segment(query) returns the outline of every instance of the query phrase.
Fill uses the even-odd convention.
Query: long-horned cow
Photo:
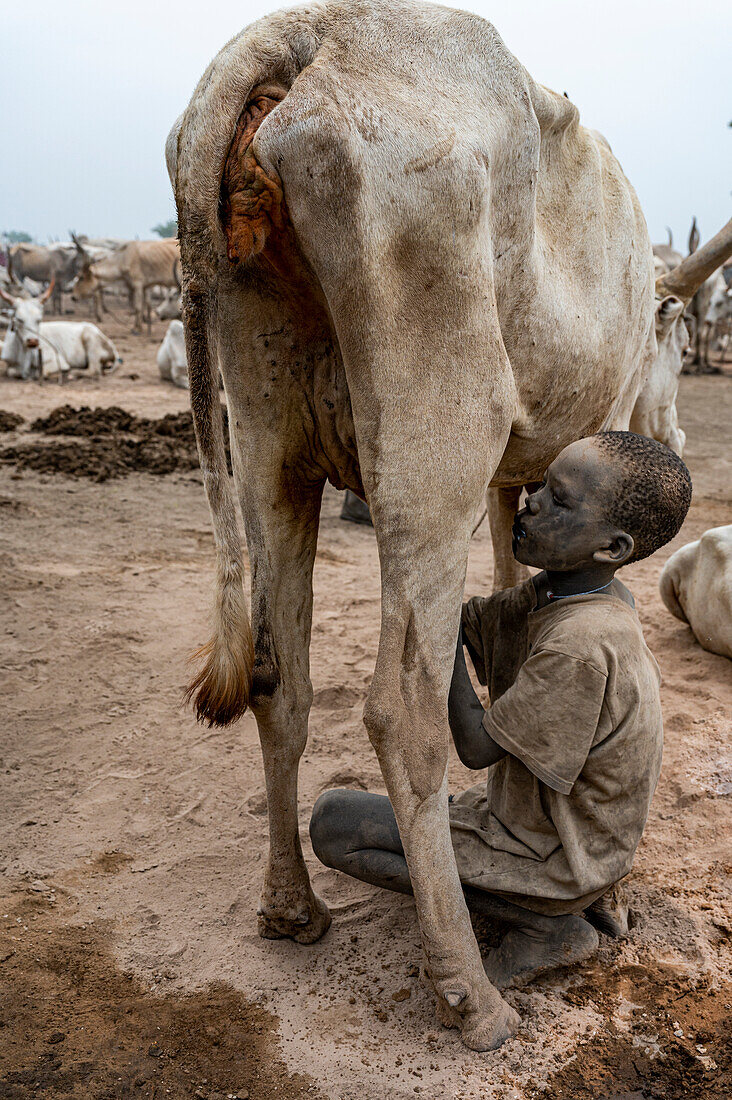
[[[22,243],[10,247],[8,251],[8,269],[13,278],[21,283],[27,278],[41,284],[53,284],[53,303],[55,312],[61,314],[63,310],[63,294],[81,270],[82,263],[75,247],[62,245],[44,246]]]
[[[72,297],[75,301],[94,294],[98,289],[115,282],[123,282],[131,293],[135,318],[134,331],[141,331],[144,319],[145,293],[152,286],[178,287],[180,278],[177,263],[179,256],[178,241],[172,237],[159,240],[137,241],[129,242],[107,258],[95,261],[89,256],[73,285]]]
[[[259,915],[260,934],[312,943],[331,923],[325,904],[313,893],[303,859],[297,821],[297,769],[306,740],[312,692],[307,665],[320,497],[326,480],[364,496],[372,513],[380,559],[382,598],[380,644],[364,717],[396,814],[413,885],[429,979],[443,1020],[462,1029],[463,1042],[476,1050],[494,1048],[515,1032],[519,1019],[486,978],[460,885],[449,833],[447,787],[448,731],[447,704],[471,530],[487,484],[508,488],[537,480],[563,446],[604,426],[626,425],[658,345],[657,323],[675,325],[689,279],[654,299],[653,254],[638,200],[605,142],[583,127],[571,101],[538,85],[510,53],[491,24],[471,14],[405,0],[329,0],[265,17],[228,43],[208,68],[165,148],[178,206],[183,274],[183,305],[192,409],[218,553],[214,630],[191,690],[200,719],[224,726],[252,707],[262,743],[270,822],[270,849]],[[217,381],[218,367],[224,378],[236,483],[245,524],[252,580],[250,625],[243,588],[244,565],[226,466]],[[715,248],[732,250],[732,223]]]

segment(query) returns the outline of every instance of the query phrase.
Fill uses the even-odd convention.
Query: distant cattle
[[[141,331],[144,317],[146,292],[154,286],[167,287],[180,287],[178,240],[170,239],[128,242],[116,252],[104,259],[95,262],[91,256],[85,259],[80,273],[73,284],[72,297],[75,301],[93,294],[98,289],[116,282],[123,282],[131,293],[134,312],[134,331]]]
[[[655,271],[657,277],[666,273],[678,266],[683,260],[682,254],[673,248],[673,236],[671,230],[667,228],[668,240],[666,244],[660,243],[652,245]]]
[[[662,571],[659,583],[662,599],[669,611],[678,619],[689,624],[694,635],[701,646],[710,651],[732,659],[732,525],[709,529],[696,541],[686,545],[673,554]]]
[[[174,319],[170,323],[166,334],[157,354],[157,362],[161,379],[165,381],[169,381],[180,388],[189,389],[186,354],[182,321]]]
[[[82,268],[82,261],[75,247],[60,244],[47,247],[24,243],[9,247],[8,253],[8,266],[10,277],[22,284],[26,279],[30,279],[42,286],[53,282],[53,304],[55,312],[62,313],[63,305],[63,295]]]
[[[708,322],[712,299],[720,284],[721,274],[718,270],[704,281],[686,307],[685,321],[690,337],[690,349],[684,367],[684,373],[703,373],[717,369],[711,367],[709,359],[710,342],[714,325],[710,328]],[[673,247],[673,236],[669,228],[667,244],[653,244],[654,263],[655,273],[657,278],[676,269],[685,257]],[[695,216],[691,225],[687,244],[689,257],[696,252],[700,243],[700,234]]]
[[[703,365],[710,366],[710,353],[715,341],[719,341],[719,347],[722,353],[722,359],[726,358],[726,353],[729,342],[732,325],[732,289],[728,284],[725,274],[720,271],[713,275],[711,296],[704,320],[700,341],[700,360]]]
[[[0,296],[13,306],[11,321],[0,352],[0,357],[11,373],[23,379],[34,377],[41,379],[57,374],[62,381],[73,370],[83,370],[98,376],[109,374],[122,362],[112,341],[95,325],[89,322],[42,322],[43,304],[53,291],[53,283],[39,299],[12,297],[0,286]]]

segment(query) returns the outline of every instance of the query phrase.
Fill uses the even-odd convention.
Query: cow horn
[[[46,290],[39,296],[38,300],[39,304],[45,303],[50,297],[53,292],[56,280],[55,274],[51,280]]]
[[[688,253],[692,254],[697,251],[701,239],[699,230],[697,224],[696,216],[693,217],[688,240]]]
[[[17,302],[15,298],[6,292],[4,288],[0,284],[0,297],[11,305],[16,306]]]
[[[70,231],[70,236],[77,250],[84,258],[88,258],[88,254],[87,252],[79,240],[75,233]]]
[[[691,300],[698,289],[714,271],[722,265],[732,253],[732,218],[710,241],[685,259],[674,269],[660,276],[656,281],[656,294],[660,297],[672,294],[687,302]]]
[[[670,227],[666,226],[667,235],[668,239],[668,247],[673,248],[673,235],[672,231]]]

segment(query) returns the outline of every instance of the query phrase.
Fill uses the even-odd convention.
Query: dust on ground
[[[524,1021],[519,1035],[493,1055],[475,1055],[435,1021],[431,998],[418,982],[419,937],[412,899],[382,893],[317,864],[307,842],[307,820],[316,795],[332,785],[385,789],[360,718],[379,639],[379,573],[373,531],[339,521],[339,494],[326,492],[315,577],[312,671],[315,692],[310,738],[301,767],[300,821],[313,884],[334,912],[331,932],[311,948],[258,939],[254,920],[268,837],[264,785],[254,720],[248,715],[230,730],[203,730],[180,705],[188,654],[205,638],[213,569],[213,541],[199,473],[194,467],[159,476],[133,470],[104,481],[0,464],[0,587],[6,631],[0,654],[1,685],[7,713],[2,741],[0,975],[5,990],[0,1027],[0,1098],[73,1097],[209,1098],[247,1091],[252,1100],[311,1095],[336,1100],[536,1100],[719,1099],[732,1091],[728,1019],[732,1005],[729,811],[732,665],[698,647],[689,629],[666,613],[657,592],[658,575],[670,552],[710,527],[732,522],[731,378],[683,377],[678,405],[695,487],[694,503],[681,535],[661,553],[624,571],[662,673],[666,739],[662,777],[628,886],[634,925],[624,943],[603,938],[597,959],[507,995]],[[104,324],[126,359],[119,373],[100,381],[82,379],[58,386],[0,380],[0,408],[23,417],[0,437],[0,447],[91,446],[94,439],[171,439],[182,448],[189,428],[183,417],[180,436],[159,435],[155,423],[187,411],[187,394],[158,382],[154,355],[165,328],[134,338],[119,322]],[[490,539],[485,523],[472,542],[467,593],[490,589]],[[451,789],[461,789],[476,779],[451,756]],[[74,424],[94,430],[55,436],[46,428]],[[59,405],[121,412],[53,414]],[[496,931],[475,922],[484,951]]]

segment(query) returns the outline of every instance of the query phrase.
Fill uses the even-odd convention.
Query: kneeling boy
[[[676,535],[691,504],[691,481],[685,464],[665,446],[630,432],[605,432],[567,446],[513,521],[513,551],[518,561],[542,570],[528,581],[487,599],[475,597],[464,606],[448,706],[450,727],[460,759],[471,769],[491,768],[486,781],[451,800],[449,820],[458,869],[469,908],[508,923],[512,927],[486,961],[486,973],[499,988],[526,982],[550,968],[584,960],[598,947],[596,927],[616,935],[628,929],[615,886],[629,872],[646,820],[661,765],[662,731],[658,667],[644,641],[631,594],[614,575],[620,567],[650,555]],[[391,805],[385,796],[346,790],[326,792],[315,805],[311,823],[312,846],[321,861],[363,881],[411,894],[408,870]],[[491,706],[485,712],[471,685],[462,647],[466,644],[480,682],[490,689]]]

